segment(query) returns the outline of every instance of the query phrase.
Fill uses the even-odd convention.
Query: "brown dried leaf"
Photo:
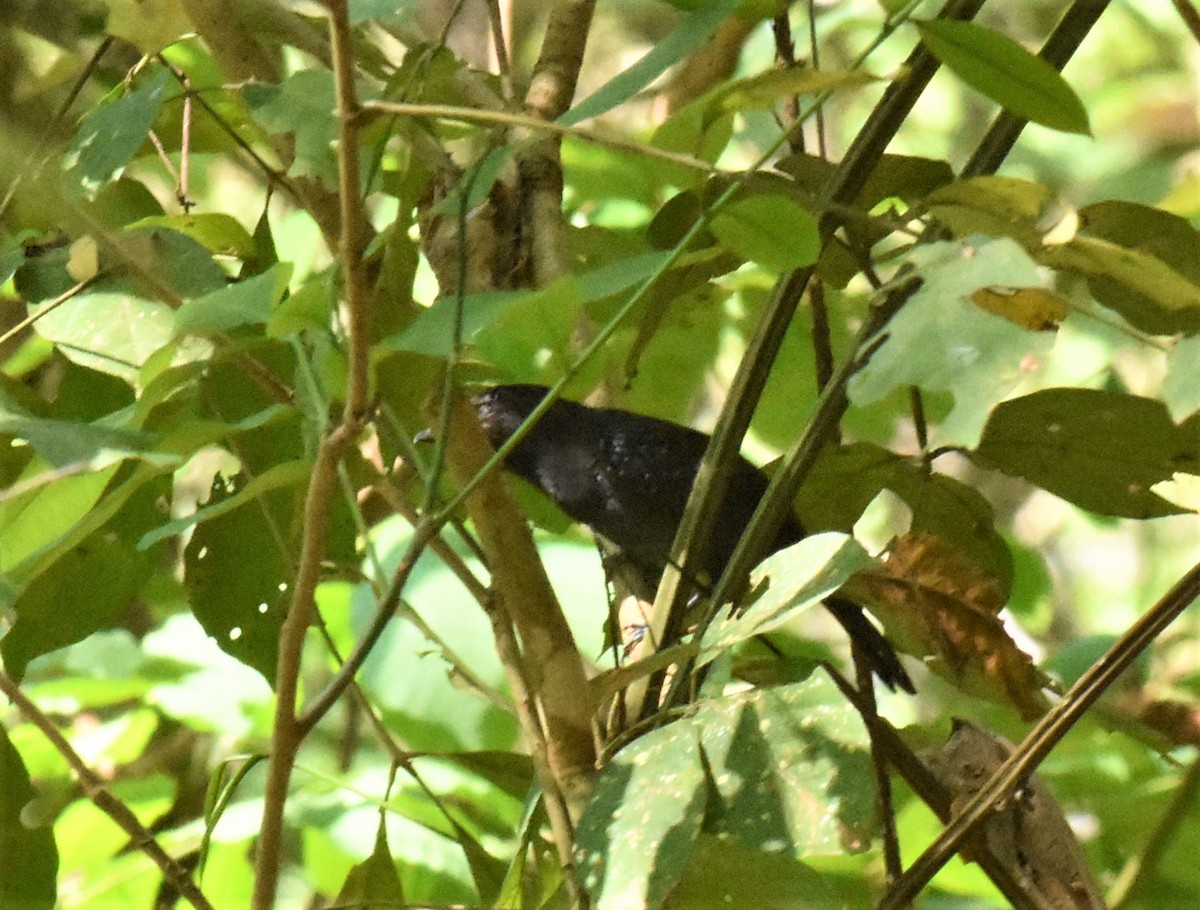
[[[1058,910],[1103,910],[1104,904],[1082,852],[1066,820],[1064,812],[1045,783],[1034,774],[1016,795],[981,824],[981,835],[971,844],[975,851],[986,850],[1011,873],[1012,879],[1029,899],[1030,905]],[[943,746],[923,752],[921,756],[936,779],[953,794],[956,807],[964,804],[979,791],[1015,749],[1011,743],[982,728],[957,720],[950,738]]]
[[[1042,690],[1048,681],[1010,637],[997,616],[1003,606],[997,580],[962,558],[946,540],[924,532],[912,532],[895,539],[884,565],[855,574],[842,589],[849,597],[866,605],[882,621],[892,642],[899,648],[923,659],[932,669],[966,691],[1000,702],[1012,704],[1025,720],[1037,717],[1048,707]]]

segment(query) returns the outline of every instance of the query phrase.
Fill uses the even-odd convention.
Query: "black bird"
[[[673,541],[710,436],[679,424],[617,409],[595,408],[564,400],[556,401],[506,458],[505,468],[541,489],[572,519],[586,525],[615,545],[645,580],[645,588],[652,593],[668,560]],[[722,572],[768,486],[768,476],[740,456],[735,461],[701,573],[715,581]],[[493,447],[502,445],[543,399],[549,389],[536,385],[506,385],[489,388],[472,399]],[[912,684],[889,643],[854,603],[832,598],[825,605],[867,654],[873,670],[887,686],[913,691]],[[805,537],[801,524],[792,518],[782,527],[772,550],[777,551]]]

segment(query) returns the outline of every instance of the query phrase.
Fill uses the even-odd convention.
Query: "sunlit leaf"
[[[828,533],[814,535],[767,558],[751,575],[751,589],[759,593],[750,607],[709,627],[701,644],[702,651],[701,662],[706,662],[731,645],[779,627],[806,609],[819,603],[839,588],[850,575],[870,564],[870,557],[856,541],[844,534]]]
[[[638,906],[658,907],[684,872],[700,829],[708,796],[698,737],[694,724],[676,723],[643,736],[616,755],[599,776],[576,834],[576,859],[585,886],[599,910]]]
[[[978,307],[971,298],[980,289],[999,285],[1035,287],[1046,281],[1036,265],[1014,241],[1004,238],[979,242],[934,244],[915,250],[911,257],[924,283],[887,326],[886,339],[848,386],[851,400],[857,404],[869,404],[896,390],[916,386],[926,391],[945,390],[954,396],[954,408],[931,434],[940,444],[975,445],[992,406],[1037,369],[1049,353],[1055,340],[1052,333],[1030,331]]]
[[[915,21],[923,42],[935,56],[965,82],[1016,115],[1058,130],[1086,134],[1090,132],[1087,113],[1078,97],[1058,72],[1046,61],[1032,54],[1008,36],[974,23],[949,19]]]

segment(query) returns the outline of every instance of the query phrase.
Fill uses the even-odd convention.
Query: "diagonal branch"
[[[162,848],[151,832],[144,827],[126,804],[114,796],[91,770],[53,723],[20,689],[4,672],[0,671],[0,690],[18,709],[25,718],[42,732],[75,773],[86,796],[122,829],[130,839],[132,846],[148,856],[162,872],[165,881],[198,910],[213,910],[212,905],[201,892],[186,870]]]

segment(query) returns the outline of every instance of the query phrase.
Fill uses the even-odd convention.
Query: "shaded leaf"
[[[59,857],[52,828],[46,824],[30,828],[21,820],[25,808],[36,796],[27,769],[4,729],[0,725],[0,906],[8,910],[52,910],[56,904]]]
[[[831,90],[863,86],[875,80],[873,76],[861,70],[839,71],[828,71],[804,67],[792,67],[785,69],[775,69],[723,84],[714,93],[709,102],[731,111],[767,107],[792,97],[815,94]]]
[[[669,68],[701,46],[740,5],[743,0],[716,0],[702,6],[685,17],[675,29],[661,40],[637,62],[623,69],[614,77],[590,95],[579,102],[558,119],[564,125],[573,125],[597,117],[630,99],[645,88]]]
[[[1043,227],[1053,213],[1056,194],[1046,186],[1032,181],[1004,176],[985,176],[958,180],[935,189],[925,200],[925,207],[957,236],[964,237],[978,233],[993,236],[1010,236],[1027,249],[1037,249],[1042,242]]]
[[[291,264],[275,264],[263,273],[224,287],[205,295],[186,302],[175,314],[175,331],[176,335],[222,331],[244,325],[266,323],[274,306],[279,302],[287,288],[287,283],[291,273]]]
[[[915,21],[923,42],[933,55],[965,82],[1013,114],[1054,129],[1085,134],[1090,133],[1087,113],[1081,101],[1061,75],[1046,61],[1032,54],[1009,37],[974,23],[949,19]]]
[[[333,113],[335,106],[333,74],[326,68],[310,68],[290,74],[281,84],[248,83],[243,90],[243,96],[264,128],[273,133],[291,133],[295,139],[295,155],[288,173],[296,176],[305,175],[316,177],[334,186],[336,179],[334,148],[338,127]]]
[[[1025,720],[1039,716],[1048,706],[1042,690],[1047,680],[1008,635],[997,616],[1004,604],[997,581],[962,558],[948,541],[925,533],[909,533],[894,540],[884,565],[858,573],[844,588],[849,596],[864,603],[884,624],[891,641],[903,650],[924,659],[936,671],[966,691],[1015,707]]]
[[[403,891],[397,870],[388,848],[384,818],[381,814],[374,849],[369,857],[351,869],[338,895],[338,900],[362,910],[379,910],[396,907],[404,903]]]
[[[280,544],[270,528],[291,529],[291,490],[269,493],[198,525],[185,550],[185,585],[192,610],[204,630],[228,654],[260,672],[270,682],[274,680],[278,637],[290,596],[291,568],[280,551]],[[237,493],[244,482],[240,476],[224,483],[218,477],[208,503],[210,507]]]
[[[1131,395],[1085,389],[1048,389],[1002,403],[992,412],[974,455],[984,465],[1025,479],[1092,512],[1131,518],[1149,518],[1185,511],[1150,491],[1154,483],[1170,480],[1176,472],[1200,474],[1200,421],[1190,420],[1179,426],[1172,422],[1163,402]]]
[[[826,448],[815,464],[797,498],[797,512],[809,532],[831,530],[849,533],[868,506],[885,488],[900,497],[912,511],[911,530],[929,532],[953,542],[962,556],[996,578],[1002,596],[1007,597],[1013,578],[1013,557],[1004,539],[996,529],[992,505],[974,488],[947,475],[929,472],[920,461],[904,457],[870,443],[860,443]]]
[[[748,849],[735,842],[705,834],[697,840],[693,861],[672,893],[674,906],[691,910],[726,910],[737,907],[753,907],[759,910],[830,910],[849,906],[838,898],[830,883],[830,877],[789,857],[770,852]]]
[[[109,523],[60,556],[49,571],[43,571],[29,582],[11,607],[16,619],[0,643],[6,669],[16,680],[21,678],[30,659],[81,640],[113,623],[126,611],[151,574],[161,554],[155,551],[138,551],[133,543],[161,517],[156,504],[170,492],[169,479],[164,477],[139,489]],[[86,599],[75,596],[78,591],[87,591]]]
[[[1053,268],[1077,273],[1087,278],[1099,301],[1119,313],[1135,327],[1156,334],[1200,331],[1200,286],[1189,280],[1161,259],[1152,254],[1094,237],[1076,236],[1064,243],[1047,245],[1036,254],[1038,261]]]

